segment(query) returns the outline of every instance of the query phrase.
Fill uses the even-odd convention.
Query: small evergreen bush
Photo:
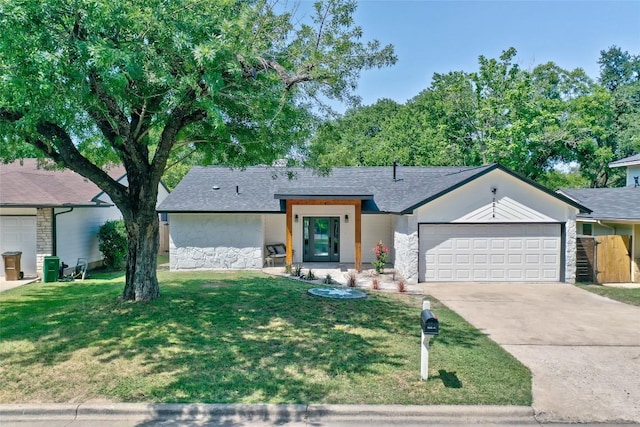
[[[122,268],[127,254],[127,236],[125,226],[123,220],[111,220],[104,223],[100,228],[98,232],[99,248],[104,257],[103,261],[104,265],[107,269],[118,270]]]

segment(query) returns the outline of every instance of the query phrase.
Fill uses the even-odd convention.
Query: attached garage
[[[420,265],[421,281],[543,281],[558,282],[561,276],[562,254],[561,224],[421,224],[419,231]]]
[[[0,253],[18,251],[22,251],[21,260],[21,269],[27,276],[36,274],[36,216],[0,216]],[[0,276],[4,276],[4,264],[0,272]]]

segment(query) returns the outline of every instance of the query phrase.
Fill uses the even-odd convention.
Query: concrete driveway
[[[533,407],[540,422],[640,422],[640,308],[607,299],[567,284],[478,284],[430,283],[421,285],[425,294],[433,296],[455,311],[517,358],[533,372]]]

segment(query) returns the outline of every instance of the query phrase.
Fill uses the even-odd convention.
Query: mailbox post
[[[436,316],[430,311],[430,301],[424,299],[421,315],[421,380],[428,380],[428,371],[429,345],[430,339],[439,333],[439,322]]]

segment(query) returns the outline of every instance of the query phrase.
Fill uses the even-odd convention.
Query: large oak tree
[[[310,10],[294,15],[283,5],[269,1],[231,0],[0,0],[0,136],[0,155],[5,161],[31,154],[27,146],[36,148],[41,155],[88,178],[108,194],[123,214],[128,236],[126,283],[122,296],[126,300],[152,300],[160,294],[156,273],[156,255],[158,247],[157,189],[166,167],[174,160],[198,151],[204,160],[238,166],[272,162],[303,142],[310,129],[315,100],[354,101],[353,91],[361,70],[395,63],[392,47],[362,41],[362,30],[353,23],[354,0],[332,0],[319,2]],[[117,162],[127,170],[128,187],[111,179],[104,169]]]

